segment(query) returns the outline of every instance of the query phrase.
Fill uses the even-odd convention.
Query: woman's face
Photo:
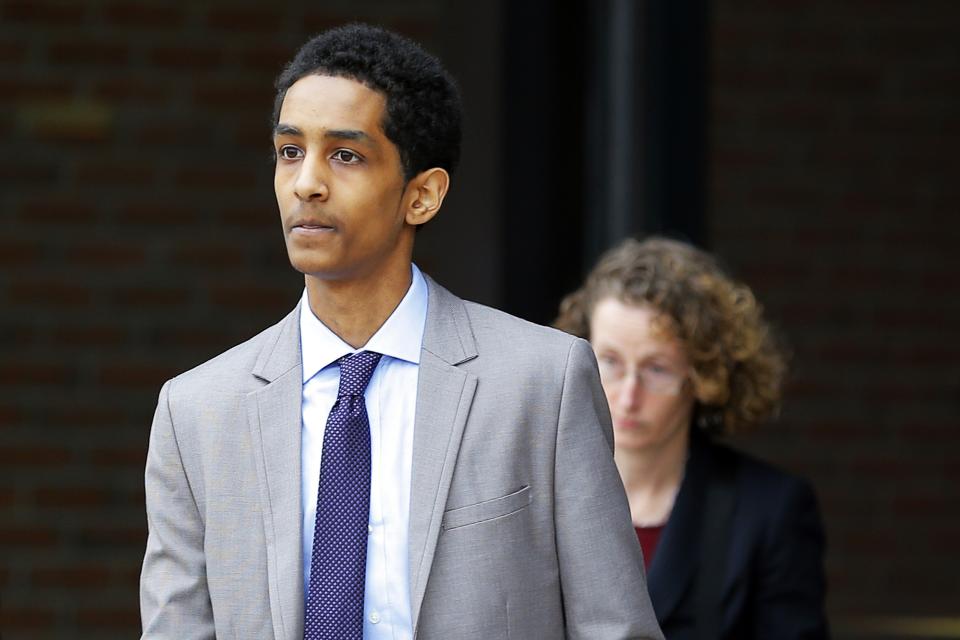
[[[612,415],[615,443],[617,450],[653,450],[687,437],[695,399],[689,381],[689,364],[680,341],[653,323],[657,315],[651,306],[626,304],[613,297],[607,297],[596,305],[590,319],[591,342],[598,360],[602,382]]]

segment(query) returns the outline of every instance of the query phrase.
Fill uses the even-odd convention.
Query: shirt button
[[[370,613],[368,617],[369,621],[373,624],[377,624],[379,623],[381,619],[379,615],[376,611],[374,611]]]
[[[372,524],[368,524],[368,534],[372,534],[373,532],[373,526]]]

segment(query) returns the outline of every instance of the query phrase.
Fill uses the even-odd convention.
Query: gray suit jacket
[[[428,279],[429,301],[418,383],[409,523],[409,563],[412,621],[418,639],[662,638],[647,593],[640,554],[620,480],[613,463],[610,420],[591,349],[586,342],[458,298]],[[301,640],[304,613],[300,484],[301,366],[297,309],[277,325],[164,385],[152,427],[145,477],[149,533],[141,580],[143,638],[220,638]]]

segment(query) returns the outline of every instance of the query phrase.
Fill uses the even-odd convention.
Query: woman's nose
[[[617,403],[620,409],[627,410],[635,410],[641,405],[643,392],[643,384],[637,375],[629,374],[624,377],[620,382],[617,398]]]

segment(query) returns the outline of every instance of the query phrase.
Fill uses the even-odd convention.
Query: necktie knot
[[[369,351],[362,351],[342,357],[339,361],[340,375],[338,397],[363,395],[382,354]]]

